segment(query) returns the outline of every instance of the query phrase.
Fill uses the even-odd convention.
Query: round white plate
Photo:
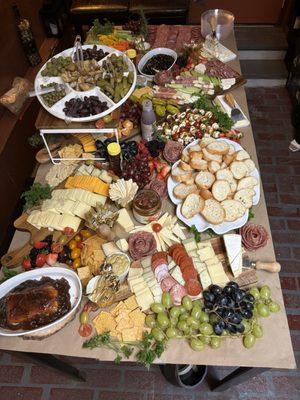
[[[4,297],[8,293],[20,284],[28,280],[39,280],[43,277],[48,277],[54,279],[58,279],[65,278],[68,282],[70,286],[69,292],[70,296],[71,308],[69,312],[62,317],[55,321],[42,327],[30,330],[19,330],[15,331],[6,329],[0,327],[0,336],[7,336],[11,337],[27,335],[48,330],[60,324],[75,312],[80,303],[82,295],[82,287],[81,282],[77,274],[73,271],[64,267],[42,267],[44,268],[39,268],[29,271],[21,273],[7,280],[0,285],[0,298]]]
[[[182,200],[176,198],[173,194],[173,190],[179,183],[173,180],[171,176],[168,179],[168,194],[172,202],[177,205],[176,212],[177,217],[182,221],[188,226],[190,227],[194,224],[199,232],[203,232],[208,229],[212,229],[215,233],[220,235],[225,233],[231,230],[239,228],[243,226],[248,220],[249,210],[246,211],[244,215],[240,218],[232,222],[223,222],[222,224],[216,225],[212,224],[207,221],[199,214],[194,216],[193,218],[187,219],[181,214],[181,206]],[[253,200],[253,205],[258,204],[260,197],[260,184],[259,184],[254,187],[255,193]],[[243,149],[241,145],[233,141],[227,139],[221,138],[216,140],[222,140],[230,144],[234,147],[236,151]],[[256,178],[260,182],[259,171],[255,168],[256,169],[249,174]],[[200,140],[195,140],[186,146],[185,150],[186,149],[197,144]],[[180,161],[180,160],[173,164],[172,169],[176,167]]]
[[[134,73],[134,77],[132,85],[126,95],[117,103],[114,102],[104,93],[97,86],[90,90],[86,91],[77,91],[71,88],[69,85],[65,84],[66,88],[66,96],[60,100],[51,107],[47,106],[44,102],[42,96],[38,94],[37,97],[42,106],[51,114],[58,118],[65,120],[67,122],[85,122],[98,120],[121,106],[129,97],[135,88],[136,84],[136,77],[137,75],[135,67],[131,60],[123,53],[110,47],[103,45],[97,45],[98,50],[102,49],[104,52],[108,52],[110,54],[114,53],[119,56],[122,55],[127,63],[129,70]],[[92,95],[97,96],[102,101],[106,101],[108,105],[108,109],[103,112],[98,114],[80,118],[75,118],[66,116],[63,110],[66,101],[68,101],[73,98],[83,98],[85,96],[90,96]],[[41,85],[45,85],[53,82],[58,83],[64,83],[60,77],[43,77],[40,72],[45,69],[46,64],[54,58],[61,56],[68,57],[73,57],[73,48],[69,48],[56,55],[45,63],[36,76],[34,85],[35,87],[35,91],[38,92],[41,90]],[[83,45],[83,49],[91,48],[95,45]],[[101,65],[106,58],[105,57],[97,63]]]

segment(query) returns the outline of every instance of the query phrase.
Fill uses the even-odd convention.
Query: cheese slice
[[[143,269],[141,268],[129,268],[128,279],[128,280],[132,279],[136,277],[141,277],[143,272]]]
[[[202,262],[198,261],[195,261],[194,264],[195,268],[199,274],[204,270],[206,270],[206,264]]]
[[[144,258],[141,261],[142,267],[145,268],[150,266],[151,268],[151,256],[148,256]]]
[[[131,282],[132,287],[132,291],[137,295],[140,292],[149,287],[147,285],[145,282],[139,282],[141,283],[136,283],[132,284]]]
[[[173,259],[168,265],[168,269],[169,271],[173,269],[176,265],[175,261]]]
[[[176,266],[171,272],[171,276],[179,283],[184,286],[185,285],[185,281],[182,276],[181,270],[180,270],[179,266]]]
[[[162,290],[159,285],[157,285],[151,288],[150,289],[154,297],[155,296],[161,296],[162,294]]]
[[[213,256],[213,257],[206,260],[205,259],[205,264],[208,265],[216,264],[220,261],[219,260],[217,256]]]
[[[102,249],[105,255],[108,256],[114,253],[119,251],[118,247],[116,246],[114,242],[107,242],[102,244]]]
[[[241,235],[235,234],[227,234],[223,236],[223,237],[227,255],[232,272],[235,277],[239,275],[242,271],[242,254]]]
[[[172,230],[174,234],[182,240],[185,240],[185,235],[183,231],[184,227],[183,229],[179,224],[176,223],[173,228],[173,230]]]
[[[183,240],[182,243],[184,246],[187,252],[195,250],[197,250],[197,243],[196,243],[194,238],[190,238]]]
[[[151,304],[155,301],[154,300],[153,296],[149,288],[148,288],[141,292],[140,294],[136,295],[136,300],[140,308],[144,311],[150,308]]]
[[[204,247],[197,251],[197,252],[199,256],[200,261],[203,262],[204,262],[209,259],[214,257],[215,255],[215,253],[212,247]]]
[[[199,273],[199,275],[201,284],[203,288],[204,289],[205,289],[210,286],[212,282],[209,274],[207,270],[205,269]]]
[[[134,224],[127,210],[128,209],[122,208],[119,212],[117,222],[126,232],[130,232],[134,227]]]

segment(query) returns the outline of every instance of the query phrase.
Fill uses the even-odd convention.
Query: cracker
[[[116,327],[116,323],[113,317],[110,313],[103,311],[94,318],[93,323],[97,332],[98,336],[99,335],[107,331],[115,331]]]
[[[134,324],[134,326],[140,327],[144,326],[145,320],[145,314],[143,313],[138,309],[134,310],[135,311],[130,312],[129,316],[133,322]]]
[[[134,295],[130,297],[125,300],[124,299],[124,304],[126,305],[128,309],[132,311],[136,309],[138,306],[135,295]]]
[[[134,328],[127,329],[123,329],[122,331],[122,335],[123,341],[136,341],[137,339],[138,333],[139,331],[137,327],[132,327]]]

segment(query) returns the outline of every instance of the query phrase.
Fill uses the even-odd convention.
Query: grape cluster
[[[164,148],[165,146],[165,142],[161,140],[154,139],[145,143],[145,145],[147,148],[152,157],[158,157],[160,153]]]
[[[133,124],[135,128],[139,126],[142,112],[142,107],[139,103],[135,103],[130,99],[129,99],[122,105],[121,109],[120,118],[121,121],[126,121],[124,120],[129,119]]]
[[[123,142],[120,144],[121,148],[122,156],[124,160],[130,160],[137,155],[138,151],[138,147],[137,142],[133,140],[134,141],[129,141]],[[109,144],[116,141],[115,138],[109,138],[104,141],[98,140],[96,140],[97,155],[101,158],[108,159],[108,155],[107,148],[108,144]]]
[[[207,344],[214,349],[219,348],[223,339],[227,337],[242,337],[244,347],[251,348],[255,343],[256,339],[263,336],[263,331],[262,327],[258,322],[258,317],[266,317],[275,312],[279,312],[280,306],[272,300],[269,286],[263,286],[260,290],[254,287],[247,291],[240,289],[236,282],[231,282],[223,288],[216,285],[211,285],[209,289],[203,292],[203,300],[198,299],[194,300],[187,296],[183,297],[181,305],[173,306],[171,297],[169,293],[163,293],[161,303],[152,303],[151,308],[153,313],[146,316],[145,323],[149,327],[155,340],[160,341],[167,341],[172,338],[186,338],[189,342],[191,348],[196,351],[202,351]]]
[[[132,33],[136,35],[140,33],[141,25],[141,20],[139,19],[135,20],[131,20],[124,24],[122,27],[124,30],[128,30],[132,32]]]
[[[132,179],[140,187],[138,188],[143,188],[150,181],[151,177],[151,172],[148,164],[149,158],[148,154],[139,152],[138,155],[130,160],[124,160],[123,163],[122,177],[126,180]]]

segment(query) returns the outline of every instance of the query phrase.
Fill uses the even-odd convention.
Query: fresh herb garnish
[[[89,32],[91,33],[93,37],[96,37],[98,35],[108,35],[113,33],[114,29],[114,24],[106,19],[104,19],[104,24],[101,24],[98,18],[93,21],[93,25]]]
[[[145,39],[148,33],[148,21],[146,17],[143,9],[141,7],[140,12],[140,34],[144,36]]]
[[[223,112],[220,106],[218,105],[213,104],[207,97],[201,94],[199,94],[197,99],[193,105],[193,107],[200,109],[204,109],[206,111],[211,111],[214,115],[220,127],[223,131],[229,131],[232,127],[234,125],[234,121],[229,117],[227,113]]]
[[[191,231],[194,235],[194,238],[197,243],[201,241],[201,234],[197,229],[195,225],[192,225],[190,228],[190,233]]]
[[[24,192],[20,197],[25,199],[25,201],[24,210],[28,210],[38,205],[43,200],[52,198],[51,197],[51,188],[48,184],[44,185],[43,185],[39,183],[34,183],[30,189]]]
[[[111,338],[109,332],[105,332],[101,335],[97,335],[87,341],[83,343],[83,348],[88,348],[92,349],[97,347],[101,347],[113,350],[116,354],[115,362],[119,364],[124,356],[127,360],[136,350],[136,357],[138,362],[142,364],[148,369],[157,357],[160,357],[165,349],[165,346],[163,342],[154,340],[153,336],[147,332],[144,332],[144,335],[142,341],[134,342],[121,342],[116,339]]]
[[[249,209],[248,221],[251,219],[255,218],[253,217],[255,216],[252,208]]]
[[[2,268],[3,276],[3,280],[2,278],[1,283],[8,279],[9,279],[17,275],[19,272],[15,271],[17,270],[6,268],[8,267],[3,266]]]

